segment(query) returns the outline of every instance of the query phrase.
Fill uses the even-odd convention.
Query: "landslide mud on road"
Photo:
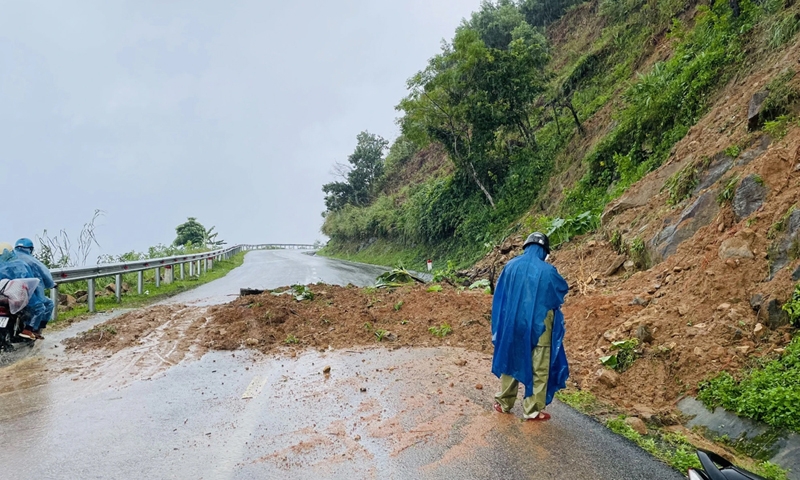
[[[274,295],[270,292],[240,298],[226,305],[198,308],[175,305],[158,306],[126,314],[102,324],[79,336],[65,341],[70,349],[87,350],[102,348],[114,353],[124,348],[144,345],[158,341],[174,342],[175,350],[170,356],[171,361],[180,360],[186,352],[201,353],[210,349],[229,350],[252,348],[266,353],[286,349],[296,350],[309,347],[320,349],[342,349],[356,346],[381,345],[388,347],[412,346],[427,347],[444,345],[491,353],[490,328],[491,296],[479,290],[462,290],[443,285],[441,292],[429,292],[427,286],[409,286],[391,289],[359,288],[317,284],[309,286],[314,295],[314,299],[298,301],[291,295]],[[445,335],[441,334],[448,325],[451,331]],[[288,289],[275,289],[279,293]]]

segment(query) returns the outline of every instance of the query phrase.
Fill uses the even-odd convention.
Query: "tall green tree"
[[[388,146],[388,141],[377,135],[364,131],[357,135],[357,145],[354,151],[348,158],[349,165],[345,165],[341,173],[345,180],[333,182],[323,185],[322,189],[326,195],[325,200],[327,211],[338,211],[346,205],[364,206],[369,204],[375,196],[377,185],[384,172],[384,160],[383,155]]]
[[[440,142],[446,147],[458,171],[466,175],[483,194],[490,205],[495,206],[491,185],[498,183],[511,162],[506,150],[498,143],[498,139],[512,135],[518,137],[522,148],[536,149],[536,142],[530,119],[538,114],[533,102],[544,91],[548,77],[544,67],[548,59],[545,39],[519,16],[506,49],[488,47],[478,30],[462,26],[457,32],[452,44],[443,46],[443,52],[430,60],[428,67],[411,78],[408,83],[410,94],[396,107],[405,113],[400,122],[403,133],[407,138],[417,141],[431,140]]]

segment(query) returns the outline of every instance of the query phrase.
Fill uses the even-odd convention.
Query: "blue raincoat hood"
[[[544,261],[546,254],[539,245],[531,245],[519,256],[509,261],[501,273],[495,289],[492,308],[492,339],[494,346],[492,372],[498,377],[503,374],[509,375],[525,385],[525,397],[531,397],[533,390],[532,352],[545,330],[544,320],[549,310],[555,310],[550,355],[550,371],[547,388],[547,405],[551,402],[556,391],[565,387],[569,372],[563,341],[565,331],[564,318],[560,308],[568,291],[567,283],[554,267]]]

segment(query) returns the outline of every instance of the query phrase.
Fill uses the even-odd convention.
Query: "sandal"
[[[32,331],[28,329],[24,329],[23,331],[18,334],[19,337],[31,340],[36,340],[36,336]]]
[[[499,413],[508,414],[509,412],[504,410],[500,404],[498,403],[494,403],[494,407],[493,405],[494,410],[498,412]]]
[[[526,418],[525,421],[546,421],[550,419],[551,415],[547,413],[542,411],[531,417]]]

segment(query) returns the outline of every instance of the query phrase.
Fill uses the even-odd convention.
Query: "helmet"
[[[34,247],[33,243],[30,239],[26,238],[20,238],[15,244],[15,249],[23,249],[28,251],[28,253],[32,253],[34,249]]]
[[[523,250],[527,248],[529,245],[536,244],[541,246],[544,250],[546,254],[550,253],[549,239],[545,234],[538,232],[534,232],[529,235],[525,241],[523,245]]]

